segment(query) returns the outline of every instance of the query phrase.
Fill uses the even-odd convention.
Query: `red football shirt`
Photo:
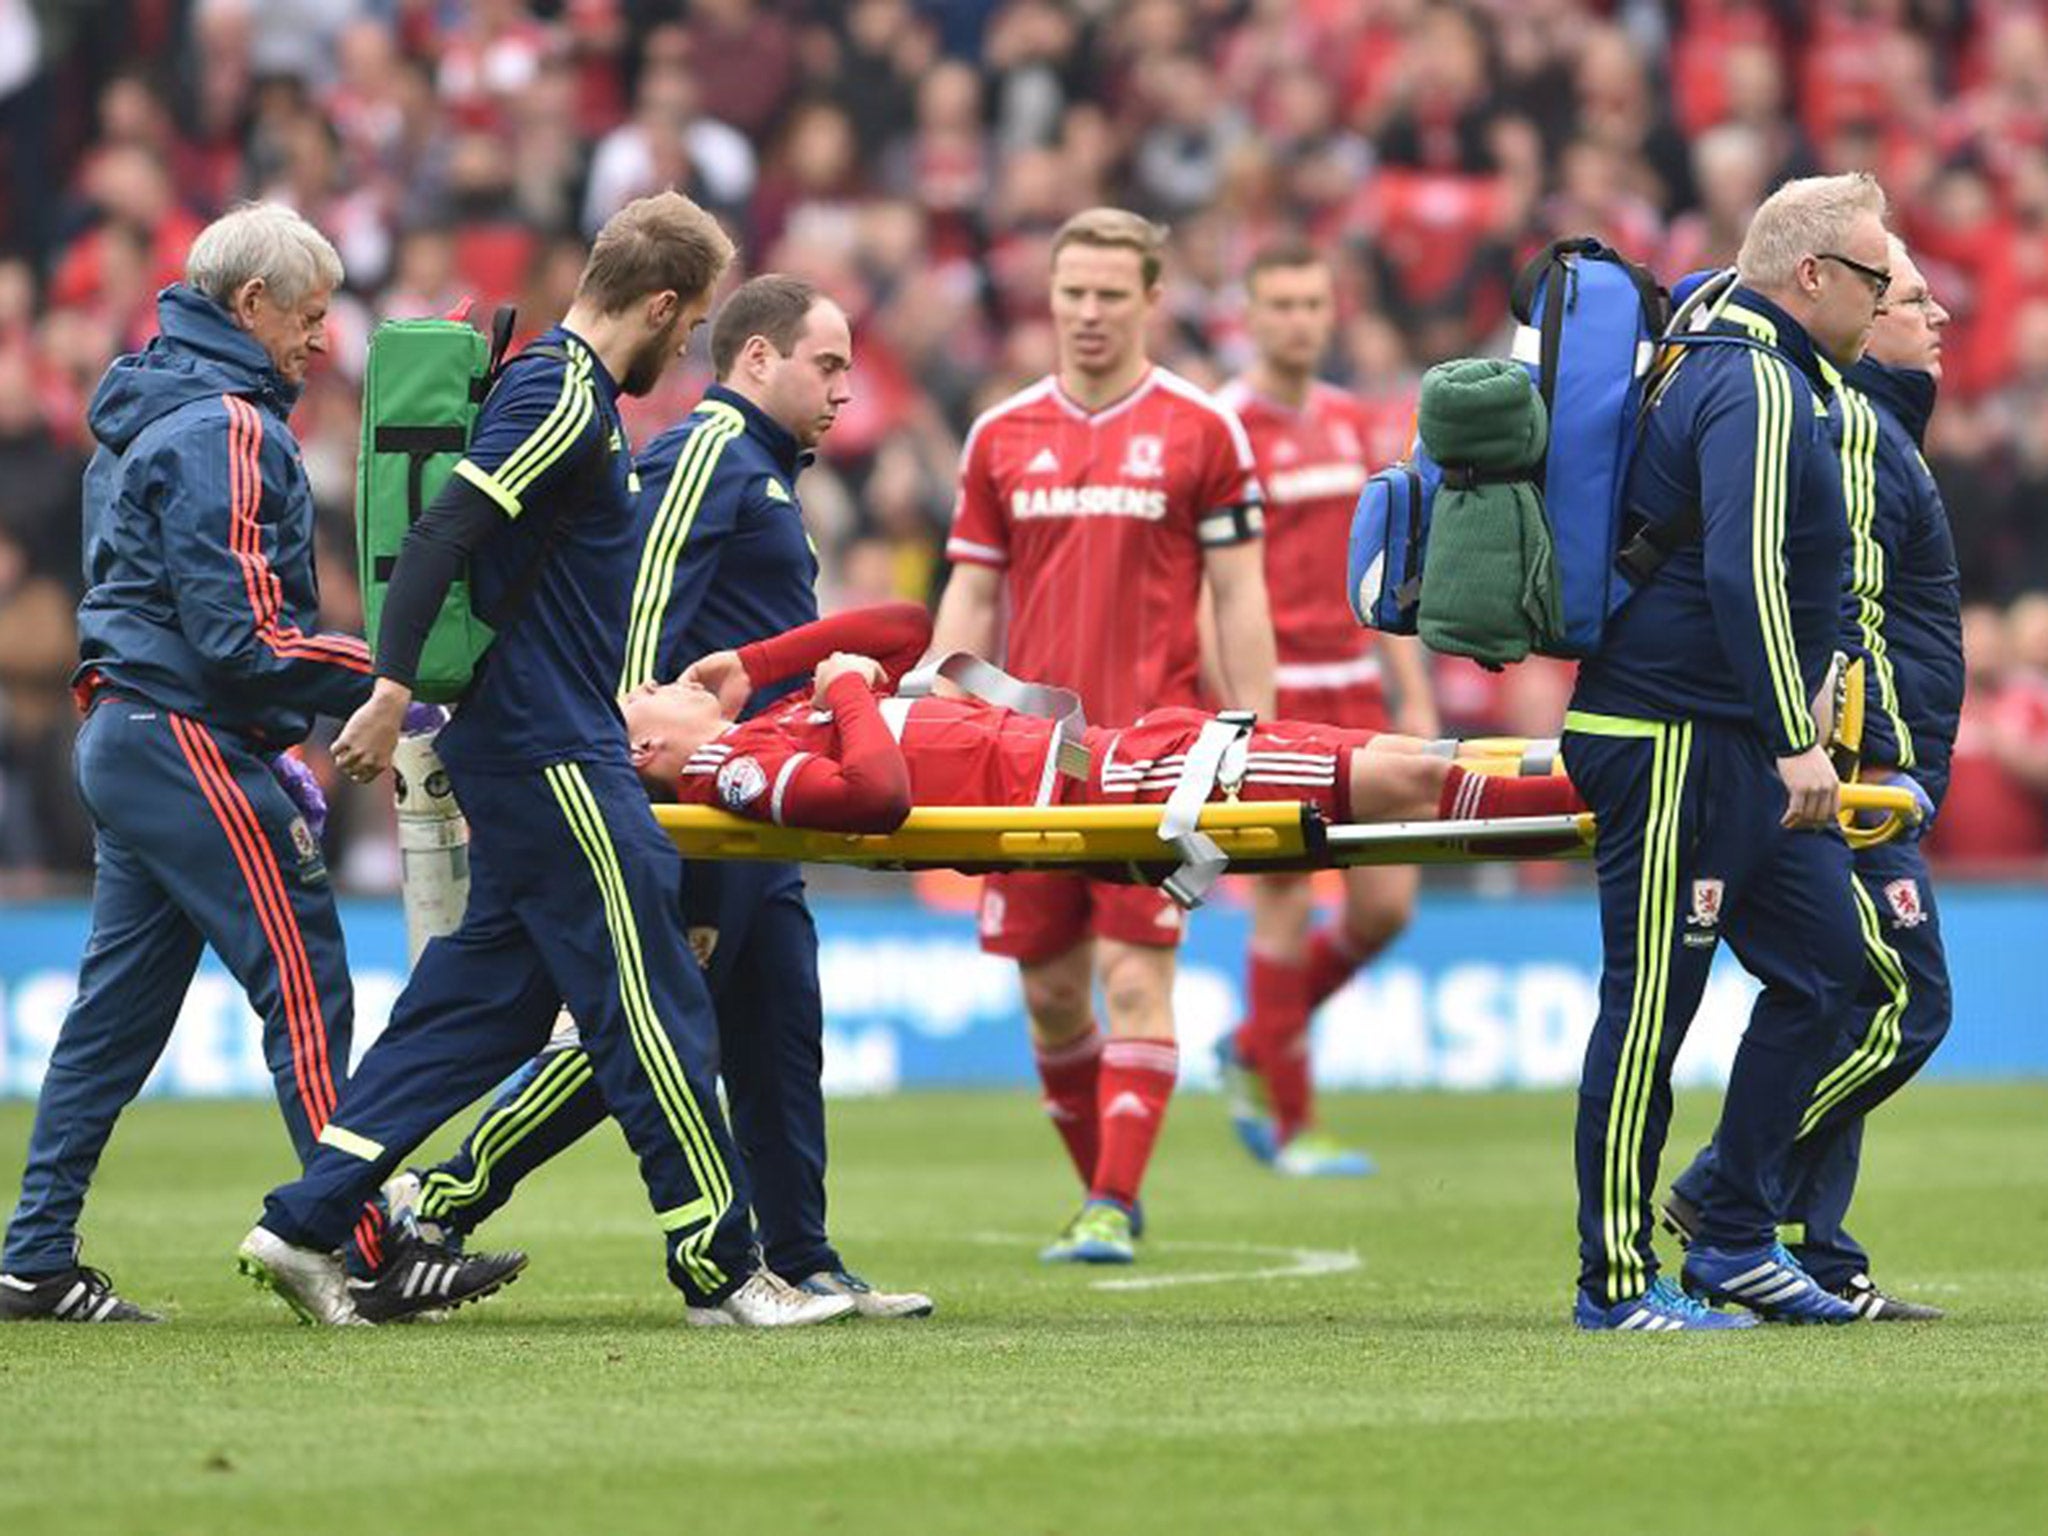
[[[1370,458],[1376,425],[1361,402],[1334,386],[1317,382],[1300,410],[1256,393],[1242,379],[1227,386],[1218,397],[1236,413],[1250,438],[1266,508],[1265,572],[1280,663],[1283,667],[1346,662],[1365,656],[1371,646],[1370,632],[1360,628],[1348,609],[1342,573],[1357,496],[1376,465]]]
[[[1196,622],[1204,549],[1257,539],[1262,529],[1261,494],[1244,428],[1211,395],[1156,365],[1129,395],[1098,411],[1083,410],[1049,377],[985,412],[968,435],[948,556],[1005,571],[1008,603],[1006,667],[1018,676],[1075,690],[1091,720],[1105,724],[1127,723],[1151,707],[1197,703],[1199,662]]]

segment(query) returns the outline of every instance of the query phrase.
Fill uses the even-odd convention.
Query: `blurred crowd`
[[[1946,386],[1927,449],[1954,515],[1970,614],[1971,694],[1952,822],[1991,808],[1989,830],[1943,830],[1953,858],[1979,863],[2048,857],[2048,597],[2048,522],[2032,514],[2048,490],[2048,5],[2003,0],[1468,0],[98,0],[0,0],[0,891],[31,892],[89,869],[89,840],[68,786],[69,700],[85,401],[109,359],[152,333],[155,297],[205,219],[241,197],[286,200],[330,233],[349,267],[330,358],[294,416],[323,523],[323,591],[335,626],[360,626],[350,531],[363,342],[378,319],[516,303],[528,333],[564,309],[591,231],[630,197],[674,184],[718,212],[742,241],[748,265],[813,277],[856,317],[857,395],[804,484],[833,604],[932,593],[961,435],[976,411],[1051,366],[1044,288],[1049,234],[1077,207],[1118,202],[1171,222],[1174,256],[1157,356],[1202,383],[1218,383],[1245,363],[1238,274],[1263,242],[1302,231],[1336,262],[1345,316],[1328,374],[1378,407],[1377,460],[1404,449],[1419,370],[1440,357],[1500,346],[1512,272],[1555,234],[1597,233],[1666,276],[1731,260],[1753,205],[1785,175],[1870,167],[1893,195],[1896,221],[1949,310]],[[1486,674],[1440,666],[1446,721],[1463,732],[1554,732],[1568,678],[1553,666]],[[375,800],[343,791],[330,850],[345,882],[387,888],[396,875]],[[707,378],[700,358],[628,412],[637,441],[682,416]]]

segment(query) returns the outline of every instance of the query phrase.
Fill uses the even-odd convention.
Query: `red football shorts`
[[[1178,946],[1185,928],[1185,912],[1159,888],[1098,881],[1072,871],[1031,870],[989,875],[984,881],[978,917],[981,950],[1032,965],[1056,958],[1089,937],[1101,937],[1139,946],[1170,948]]]

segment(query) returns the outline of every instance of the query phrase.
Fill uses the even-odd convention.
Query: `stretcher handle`
[[[1907,827],[1918,827],[1922,818],[1920,808],[1909,790],[1887,785],[1848,783],[1841,787],[1839,819],[1845,839],[1853,849],[1863,849],[1888,843],[1902,834]],[[1858,813],[1866,811],[1882,812],[1881,819],[1873,826],[1858,825]]]

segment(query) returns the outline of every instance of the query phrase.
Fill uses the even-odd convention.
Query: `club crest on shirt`
[[[1125,457],[1120,472],[1122,476],[1135,479],[1155,479],[1164,476],[1164,445],[1162,437],[1152,434],[1137,434],[1127,441]]]
[[[1892,912],[1895,926],[1899,928],[1915,928],[1927,921],[1928,914],[1923,904],[1916,879],[1908,877],[1888,882],[1883,889],[1886,900]]]
[[[717,772],[716,783],[720,798],[727,807],[738,810],[749,804],[765,792],[767,785],[766,775],[758,762],[751,755],[730,759]]]

